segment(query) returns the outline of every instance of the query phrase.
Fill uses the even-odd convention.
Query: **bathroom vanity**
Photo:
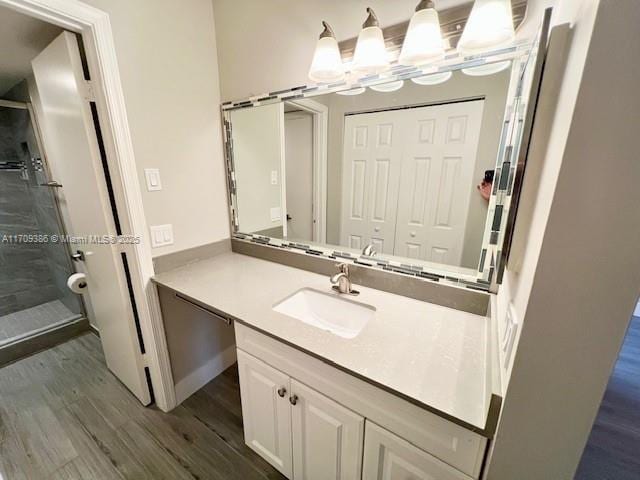
[[[358,285],[358,296],[344,296],[332,291],[329,277],[229,251],[155,276],[163,301],[163,313],[172,297],[185,306],[190,301],[193,315],[204,315],[214,327],[227,334],[235,333],[246,444],[289,478],[375,478],[402,478],[401,472],[422,472],[423,478],[454,479],[478,478],[489,439],[493,435],[501,401],[495,362],[495,327],[490,316],[465,312]],[[223,369],[234,360],[222,348],[220,361]],[[475,292],[484,299],[486,314],[491,295]]]
[[[245,444],[290,479],[478,479],[497,424],[502,401],[505,367],[518,332],[515,319],[494,319],[492,305],[506,265],[543,62],[550,14],[547,10],[538,40],[469,56],[454,52],[435,64],[410,67],[396,64],[382,74],[349,77],[342,82],[281,90],[222,105],[232,250],[156,275],[160,296],[179,403],[237,359],[239,373]],[[174,315],[176,302],[193,313]]]

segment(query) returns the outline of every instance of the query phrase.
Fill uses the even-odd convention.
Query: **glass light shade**
[[[353,59],[352,71],[357,75],[365,75],[381,73],[389,68],[389,60],[384,41],[382,30],[378,26],[364,27],[359,34],[357,41]]]
[[[445,53],[444,42],[442,37],[438,14],[435,9],[431,8],[416,11],[410,21],[399,58],[399,63],[403,65],[418,65],[443,58]]]
[[[515,39],[511,0],[476,0],[457,47],[462,54],[474,54],[507,45]]]
[[[338,44],[334,37],[326,36],[318,40],[311,65],[308,75],[311,80],[318,83],[331,83],[344,79],[345,75]]]
[[[348,96],[352,96],[361,94],[365,92],[367,90],[363,87],[359,87],[351,89],[339,91],[335,92],[339,95]]]
[[[504,61],[500,62],[490,63],[473,67],[465,68],[461,69],[463,73],[470,76],[485,76],[494,74],[503,71],[511,66],[511,61]]]
[[[414,82],[419,85],[435,85],[443,83],[450,79],[452,76],[452,71],[437,73],[416,77],[410,79]]]
[[[404,82],[403,80],[399,80],[386,83],[374,85],[369,86],[370,89],[379,92],[391,92],[399,90],[403,86]]]

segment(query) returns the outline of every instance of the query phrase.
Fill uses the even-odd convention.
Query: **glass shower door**
[[[66,283],[73,270],[68,245],[63,242],[64,230],[52,186],[45,186],[50,181],[40,150],[38,138],[26,104],[10,104],[4,101],[0,106],[0,346],[56,327],[84,316],[84,309],[81,298],[68,289]]]

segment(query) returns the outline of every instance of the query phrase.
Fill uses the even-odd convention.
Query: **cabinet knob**
[[[298,396],[294,394],[293,396],[289,397],[289,400],[292,405],[296,405],[298,400]]]
[[[277,394],[282,398],[284,397],[287,391],[285,387],[281,387],[277,390]]]

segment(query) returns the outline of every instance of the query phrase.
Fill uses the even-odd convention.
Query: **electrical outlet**
[[[156,248],[173,244],[174,242],[172,226],[171,224],[166,224],[164,225],[150,226],[151,240],[151,244],[152,248]]]
[[[272,207],[270,210],[270,217],[272,222],[275,222],[281,220],[281,208],[279,207]]]
[[[277,185],[278,183],[278,171],[276,170],[272,170],[271,173],[271,185]]]

